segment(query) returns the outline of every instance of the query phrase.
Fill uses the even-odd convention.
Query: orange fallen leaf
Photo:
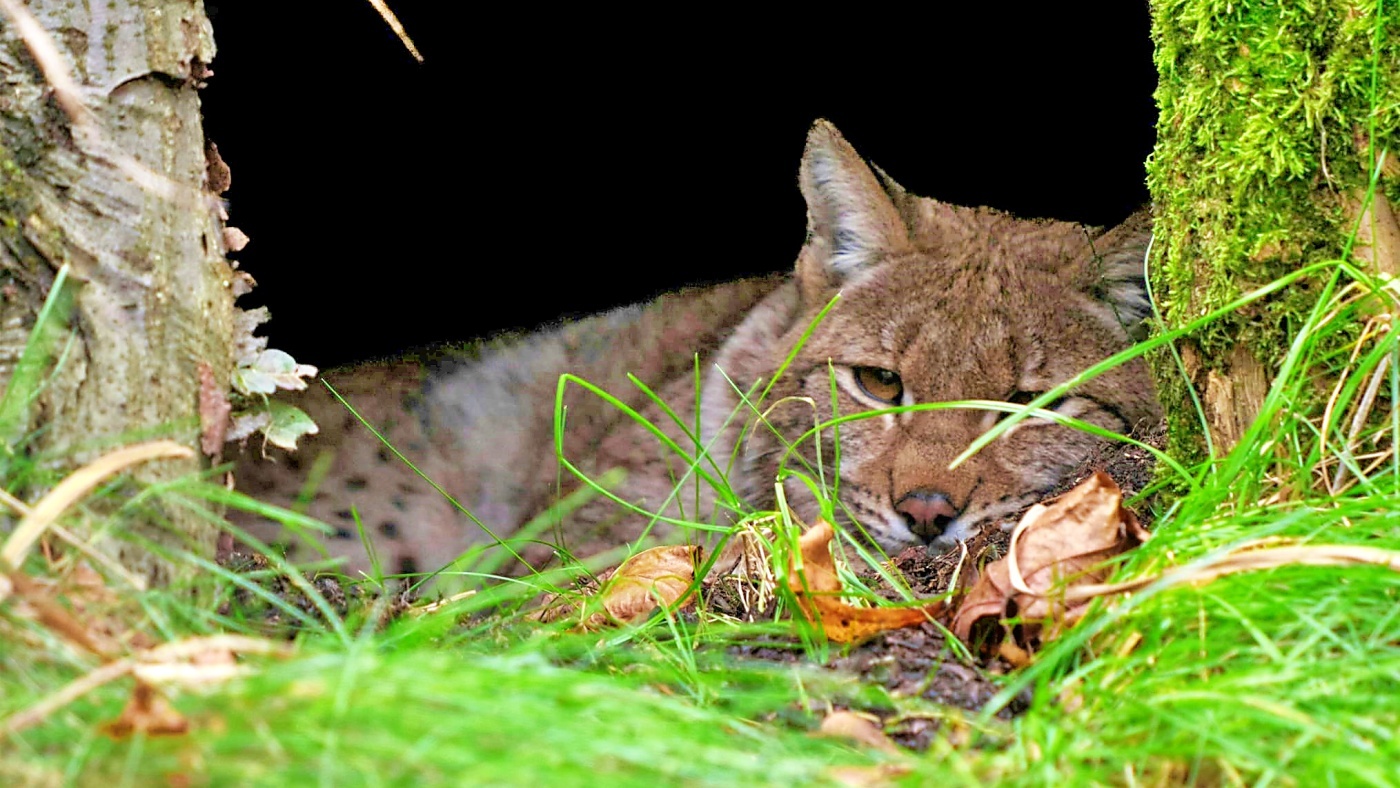
[[[701,547],[692,545],[672,545],[652,548],[632,556],[603,580],[596,594],[603,610],[589,615],[581,622],[581,628],[590,629],[641,621],[660,605],[673,609],[684,609],[694,604],[694,595],[690,592],[694,583],[696,563],[701,559]],[[578,614],[579,606],[575,601],[566,601],[559,595],[547,600],[534,617],[539,621],[550,622]]]
[[[186,733],[189,726],[188,722],[157,689],[143,681],[137,681],[130,699],[116,720],[103,724],[102,731],[113,738],[123,738],[138,732],[148,735],[177,735]]]
[[[1020,668],[1028,666],[1033,660],[1033,654],[1011,640],[1003,640],[997,648],[997,654],[1014,668]]]
[[[967,642],[975,630],[1015,616],[1021,620],[1017,647],[1033,651],[1042,641],[1054,638],[1062,626],[1070,625],[1082,615],[1090,600],[1072,597],[1074,587],[1101,583],[1112,568],[1105,561],[1149,539],[1149,535],[1131,512],[1122,506],[1122,492],[1108,475],[1100,471],[1048,505],[1032,506],[1015,530],[1007,556],[987,566],[959,607],[951,629],[960,638]],[[984,646],[991,651],[999,650],[1001,638],[994,638]]]
[[[842,602],[839,597],[843,590],[835,568],[829,545],[835,533],[831,525],[819,520],[798,540],[803,567],[799,570],[790,564],[788,584],[808,622],[819,623],[829,640],[842,643],[860,640],[887,630],[916,625],[932,619],[943,611],[944,603],[940,600],[919,608],[872,608],[856,607]]]

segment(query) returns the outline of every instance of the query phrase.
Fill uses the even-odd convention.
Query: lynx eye
[[[853,367],[852,371],[855,379],[861,390],[874,399],[891,404],[897,404],[903,396],[903,386],[900,376],[896,373],[886,369],[874,367]]]

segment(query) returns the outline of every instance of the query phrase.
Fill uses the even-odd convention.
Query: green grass
[[[858,746],[808,735],[832,705],[959,718],[960,714],[850,683],[814,664],[834,650],[789,620],[749,626],[710,616],[655,620],[640,628],[581,636],[520,620],[519,609],[539,588],[567,586],[567,574],[492,585],[480,583],[482,553],[458,563],[462,576],[485,590],[432,613],[373,627],[386,602],[363,603],[343,617],[310,583],[299,581],[312,603],[298,606],[265,591],[262,603],[296,625],[293,657],[247,657],[248,677],[171,691],[193,728],[186,736],[113,739],[100,732],[100,723],[115,718],[132,690],[127,678],[96,690],[0,743],[0,779],[15,782],[139,785],[186,777],[207,784],[404,784],[415,782],[494,784],[824,784],[838,765],[868,766],[892,759]],[[1224,578],[1202,586],[1156,586],[1100,603],[1068,636],[1049,645],[1031,667],[1006,677],[1001,701],[1031,688],[1032,710],[1009,723],[987,719],[960,722],[971,734],[901,759],[908,783],[1153,784],[1162,779],[1207,784],[1393,785],[1400,754],[1400,574],[1376,567],[1288,567]],[[1124,561],[1119,578],[1153,575],[1263,538],[1400,549],[1400,471],[1394,454],[1397,344],[1394,332],[1373,333],[1357,351],[1326,349],[1370,314],[1356,297],[1366,276],[1339,262],[1338,279],[1301,333],[1250,442],[1187,473],[1189,492],[1158,514],[1154,538]],[[259,632],[264,622],[235,608],[216,613],[238,585],[256,589],[259,575],[235,575],[205,562],[198,583],[215,603],[193,606],[183,588],[132,593],[101,601],[74,597],[84,621],[109,616],[159,642],[218,632]],[[33,705],[98,665],[28,616],[11,599],[0,605],[0,718]],[[738,662],[721,647],[752,637],[808,645],[812,658],[801,666]],[[253,507],[309,528],[312,524],[192,478],[158,491],[169,500],[213,499]],[[709,461],[702,448],[685,456],[687,469]],[[1318,395],[1320,372],[1338,385]],[[129,488],[117,482],[99,494],[121,495]],[[294,574],[276,561],[265,576]],[[21,478],[33,478],[38,468],[16,467]],[[126,516],[151,494],[135,495]],[[370,592],[386,579],[363,580]],[[26,569],[46,575],[33,557]]]
[[[539,654],[484,655],[437,648],[384,649],[371,640],[345,651],[309,645],[292,661],[261,666],[256,675],[202,696],[187,696],[181,704],[196,727],[194,735],[117,741],[94,733],[91,725],[49,724],[10,743],[7,762],[19,755],[33,771],[45,766],[52,774],[82,775],[82,781],[140,785],[181,773],[218,785],[358,784],[407,784],[544,785],[579,780],[620,785],[695,783],[781,785],[820,783],[822,770],[830,764],[870,764],[878,759],[833,742],[749,722],[733,714],[649,689],[645,673],[612,677],[556,667]],[[78,705],[68,715],[100,719],[113,711],[111,702]],[[785,687],[792,681],[775,675],[765,683]],[[785,697],[765,688],[776,704]]]

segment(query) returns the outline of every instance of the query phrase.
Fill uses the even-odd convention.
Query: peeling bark
[[[68,263],[75,283],[67,329],[74,343],[29,415],[30,453],[66,467],[80,464],[123,442],[162,434],[197,448],[199,437],[199,367],[206,364],[218,380],[228,381],[232,370],[233,274],[225,259],[220,205],[206,186],[205,147],[197,88],[215,51],[201,0],[114,0],[97,3],[31,0],[27,8],[49,35],[77,87],[78,109],[69,104],[10,16],[0,15],[0,292],[0,383],[8,383],[37,311],[60,266]],[[177,507],[163,507],[159,518],[123,518],[120,526],[162,545],[179,545],[212,556],[216,533],[205,517]],[[107,538],[100,547],[156,582],[170,580],[174,567],[128,539]],[[148,463],[133,474],[141,482],[162,482],[200,470],[200,460]]]

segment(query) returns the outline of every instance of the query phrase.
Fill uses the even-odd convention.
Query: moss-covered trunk
[[[1314,3],[1157,0],[1152,6],[1159,84],[1158,141],[1148,168],[1156,213],[1152,282],[1169,328],[1176,328],[1308,263],[1340,258],[1355,226],[1373,162],[1386,150],[1394,158],[1400,138],[1400,0],[1326,0]],[[1183,361],[1204,406],[1217,453],[1234,444],[1254,417],[1292,337],[1318,292],[1304,283],[1215,323],[1182,344]],[[1173,452],[1179,456],[1202,456],[1201,426],[1179,373],[1170,365],[1158,369]],[[1389,206],[1400,204],[1400,177],[1383,177],[1352,258],[1385,266],[1394,225]]]
[[[231,270],[225,260],[219,201],[208,191],[198,86],[214,53],[211,33],[201,0],[29,0],[5,0],[0,3],[0,384],[9,384],[38,309],[62,266],[69,266],[70,280],[51,376],[19,425],[7,424],[6,443],[13,457],[16,438],[25,437],[22,449],[42,467],[74,467],[121,443],[167,435],[194,448],[199,441],[199,368],[206,364],[213,380],[227,382],[233,366]],[[212,554],[216,531],[199,513],[168,506],[116,519],[119,528],[166,545],[176,544]],[[156,581],[169,579],[172,566],[140,546],[140,540],[97,535],[99,548],[119,556],[128,567]],[[141,482],[160,482],[199,470],[201,460],[151,462],[134,471]]]

